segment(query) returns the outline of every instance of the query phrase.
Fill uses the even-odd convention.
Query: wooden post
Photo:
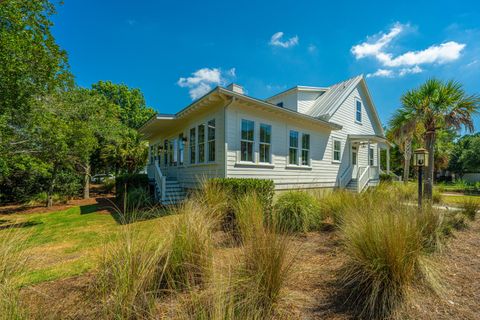
[[[423,187],[422,180],[423,170],[423,166],[419,166],[418,169],[418,207],[421,211],[422,207],[422,199],[423,195],[422,188]]]
[[[391,146],[387,145],[387,151],[386,162],[386,166],[387,174],[390,174],[390,147]]]

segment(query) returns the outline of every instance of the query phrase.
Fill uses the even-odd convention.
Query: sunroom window
[[[260,162],[263,163],[270,163],[271,161],[271,126],[266,124],[260,124],[260,139],[259,148]]]
[[[298,153],[299,133],[296,131],[291,130],[289,134],[289,164],[292,165],[298,165]]]
[[[310,135],[308,134],[302,134],[302,145],[301,164],[305,166],[311,165],[310,164]]]
[[[249,120],[242,119],[241,126],[241,161],[253,162],[253,156],[254,136],[254,122]]]
[[[214,162],[215,160],[215,119],[211,119],[213,120],[208,121],[208,161],[210,162]]]
[[[205,126],[206,125],[202,124],[198,126],[198,162],[201,163],[205,162]]]
[[[191,128],[190,131],[190,162],[191,164],[195,164],[196,160],[196,128]]]

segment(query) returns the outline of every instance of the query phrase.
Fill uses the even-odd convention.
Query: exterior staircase
[[[176,179],[168,178],[166,180],[166,188],[165,192],[164,197],[165,198],[160,201],[163,205],[174,205],[180,203],[184,201],[186,197],[186,193],[184,189],[180,186],[179,182]]]
[[[352,178],[348,184],[347,183],[346,190],[356,193],[358,192],[358,181],[355,177],[353,180]]]

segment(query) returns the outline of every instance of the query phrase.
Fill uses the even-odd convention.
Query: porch
[[[348,135],[345,149],[348,151],[347,163],[339,179],[338,184],[338,188],[346,188],[354,192],[360,192],[369,186],[373,186],[378,185],[380,178],[380,174],[384,172],[390,175],[390,143],[383,137],[372,135]],[[381,154],[382,150],[386,150],[386,168],[382,168],[381,163]]]

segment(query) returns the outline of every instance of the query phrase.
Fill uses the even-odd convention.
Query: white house
[[[145,123],[139,130],[150,141],[148,175],[156,187],[156,195],[159,201],[171,203],[183,198],[186,189],[195,188],[203,178],[226,177],[272,179],[277,190],[286,189],[321,188],[347,188],[359,192],[368,186],[378,184],[380,169],[380,150],[387,149],[386,171],[389,172],[389,145],[386,139],[374,103],[362,75],[328,87],[313,87],[297,86],[264,100],[245,95],[241,86],[233,83],[226,88],[217,87],[176,114],[158,114]]]

